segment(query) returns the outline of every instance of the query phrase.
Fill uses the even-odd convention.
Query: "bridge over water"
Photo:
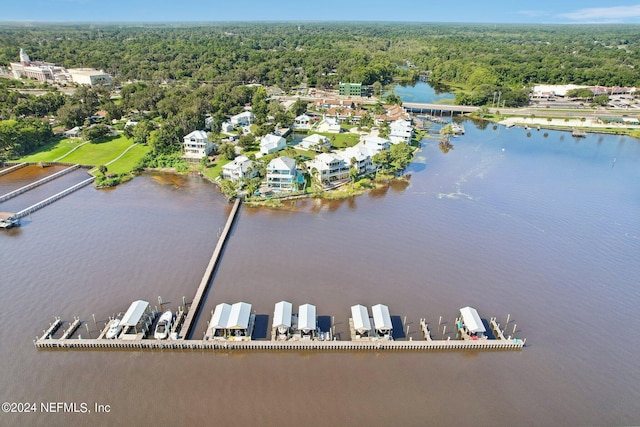
[[[403,102],[402,107],[409,111],[417,113],[427,113],[432,115],[457,114],[468,114],[476,111],[480,108],[475,106],[454,105],[426,103]]]

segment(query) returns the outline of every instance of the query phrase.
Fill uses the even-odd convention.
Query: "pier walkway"
[[[94,181],[96,177],[91,177],[64,190],[48,198],[29,207],[18,212],[14,216],[19,219],[23,218],[39,209],[40,209],[58,200],[75,191],[88,185]]]
[[[10,192],[0,196],[0,202],[3,202],[26,192],[41,185],[45,184],[56,179],[73,171],[79,168],[79,165],[75,165],[70,167],[36,181]]]
[[[180,332],[180,336],[183,340],[188,339],[192,331],[192,328],[200,309],[200,305],[209,285],[227,239],[228,234],[232,227],[240,207],[241,203],[241,199],[237,198],[233,206],[215,249],[191,304],[188,310],[182,327]]]
[[[227,351],[231,350],[244,351],[333,351],[337,352],[362,351],[426,351],[449,350],[522,350],[525,343],[521,340],[443,340],[421,341],[390,341],[386,340],[358,341],[307,341],[303,340],[293,341],[228,341],[206,340],[163,340],[145,339],[127,340],[117,339],[113,340],[105,339],[39,339],[34,341],[35,347],[39,349],[105,349],[109,348],[131,350],[139,349],[144,350],[218,350]]]

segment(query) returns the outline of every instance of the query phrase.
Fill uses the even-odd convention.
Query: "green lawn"
[[[107,166],[109,172],[114,173],[123,173],[130,172],[140,161],[146,153],[150,151],[150,147],[143,145],[137,145],[130,150],[121,158],[117,161]]]
[[[80,139],[65,138],[61,140],[53,142],[39,149],[39,151],[22,158],[18,161],[25,162],[50,162],[62,156],[84,142]]]
[[[351,133],[342,133],[338,134],[328,133],[324,133],[314,132],[327,137],[331,140],[332,147],[340,149],[353,146],[357,144],[360,139],[359,135]]]
[[[116,158],[127,148],[134,143],[133,141],[120,134],[109,141],[100,143],[90,143],[83,146],[69,155],[61,159],[62,162],[75,163],[87,165],[102,165]]]

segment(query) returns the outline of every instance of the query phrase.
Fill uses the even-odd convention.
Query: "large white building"
[[[42,82],[63,83],[72,82],[85,85],[107,85],[111,83],[111,76],[104,72],[89,68],[65,69],[64,67],[51,63],[39,61],[32,61],[24,49],[20,49],[20,62],[10,63],[11,68],[14,78],[18,79],[25,78],[35,79]]]
[[[346,163],[343,158],[333,153],[321,153],[317,157],[311,161],[307,162],[308,169],[314,179],[318,179],[324,186],[332,185],[341,181],[349,179],[349,173],[350,165]]]
[[[390,124],[389,140],[394,144],[401,142],[409,143],[413,135],[413,128],[410,122],[406,120],[396,120]]]
[[[110,85],[111,83],[112,77],[107,73],[90,68],[76,68],[74,69],[68,69],[67,71],[71,78],[71,81],[75,83],[92,86],[103,85]]]
[[[267,166],[266,171],[266,184],[268,188],[275,192],[289,192],[304,188],[304,179],[299,173],[296,168],[296,160],[283,156],[271,160]]]

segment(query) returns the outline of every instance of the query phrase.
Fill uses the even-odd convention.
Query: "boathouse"
[[[371,327],[370,320],[367,307],[360,305],[355,305],[351,307],[353,327],[355,333],[353,337],[354,339],[369,338],[371,331]]]
[[[133,302],[125,313],[120,323],[123,327],[125,333],[120,337],[123,338],[128,335],[134,337],[139,333],[145,333],[147,330],[150,322],[148,314],[149,312],[149,302],[141,300],[138,300]]]
[[[374,323],[375,331],[378,337],[386,339],[392,339],[392,331],[393,329],[388,307],[382,304],[377,304],[372,307],[372,311]]]
[[[226,303],[222,303],[217,305],[213,313],[212,318],[209,324],[207,335],[212,339],[226,339],[226,331],[230,313],[231,311],[231,305]]]
[[[300,334],[300,339],[313,339],[316,337],[317,333],[316,306],[309,304],[305,304],[300,306],[299,305],[298,322],[298,330]]]
[[[251,313],[251,304],[243,302],[239,302],[232,305],[231,308],[227,325],[227,332],[229,339],[242,339],[250,336],[249,331],[249,324]]]
[[[463,326],[472,338],[476,337],[479,338],[485,338],[484,334],[486,330],[478,313],[476,309],[468,306],[460,309],[460,314],[461,312]]]
[[[272,339],[287,339],[291,336],[292,316],[292,304],[286,301],[282,301],[275,304],[274,316],[272,326]]]

